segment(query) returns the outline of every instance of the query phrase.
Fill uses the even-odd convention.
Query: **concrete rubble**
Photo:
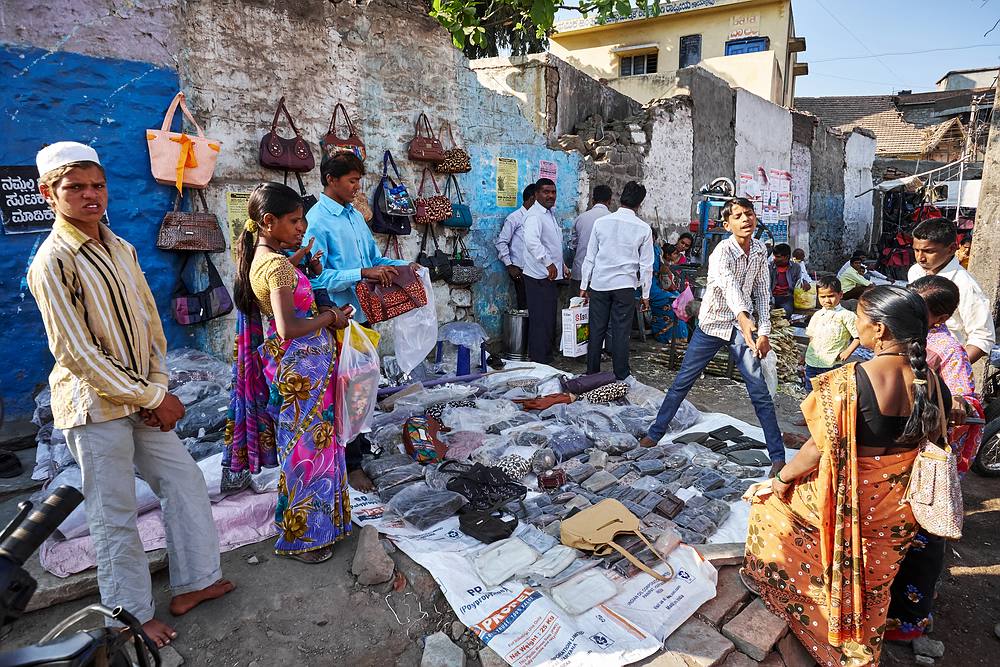
[[[392,579],[395,568],[394,561],[387,554],[379,538],[377,529],[373,526],[367,526],[362,529],[352,566],[352,572],[358,579],[359,584],[369,586],[384,583]]]
[[[757,599],[748,606],[722,628],[722,633],[734,643],[741,651],[757,661],[764,660],[777,642],[788,630],[787,624],[767,610],[762,601]]]

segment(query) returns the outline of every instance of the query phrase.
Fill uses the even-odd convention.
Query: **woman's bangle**
[[[780,471],[775,473],[775,479],[781,483],[786,485],[789,483],[785,481],[780,477]]]

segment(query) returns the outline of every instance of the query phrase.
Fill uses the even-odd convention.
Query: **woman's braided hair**
[[[926,439],[937,441],[940,433],[940,411],[935,400],[931,399],[930,383],[937,383],[936,378],[929,371],[926,359],[926,343],[928,331],[928,313],[926,305],[922,298],[911,290],[894,286],[878,286],[865,291],[859,299],[859,305],[871,322],[884,324],[895,341],[905,346],[905,351],[914,374],[912,411],[901,435],[896,441],[900,444],[917,444]]]

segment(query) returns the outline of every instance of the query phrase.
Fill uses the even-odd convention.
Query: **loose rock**
[[[423,655],[421,661],[421,667],[465,667],[466,659],[464,651],[453,643],[445,633],[439,631],[426,638]]]
[[[391,579],[394,571],[394,562],[386,553],[380,542],[377,529],[373,526],[365,526],[361,532],[352,566],[352,573],[357,577],[360,584],[368,586],[384,583]]]
[[[763,660],[787,630],[787,624],[768,610],[761,600],[757,599],[722,628],[722,633],[732,641],[740,651],[759,661]]]
[[[916,664],[923,665],[935,665],[935,660],[928,656],[920,655],[916,655],[915,660]]]
[[[464,624],[459,621],[454,621],[451,626],[451,638],[457,641],[464,635],[466,628]]]
[[[940,658],[944,656],[945,652],[945,647],[943,642],[931,639],[923,635],[912,641],[912,647],[915,654],[919,656],[925,656],[933,658]]]

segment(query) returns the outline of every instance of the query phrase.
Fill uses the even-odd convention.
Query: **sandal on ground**
[[[327,547],[322,549],[296,554],[278,554],[284,557],[308,564],[317,564],[325,562],[331,559],[333,555],[333,551],[331,547]]]
[[[758,584],[741,571],[739,574],[741,582],[748,591],[754,595],[759,597],[760,593]]]

